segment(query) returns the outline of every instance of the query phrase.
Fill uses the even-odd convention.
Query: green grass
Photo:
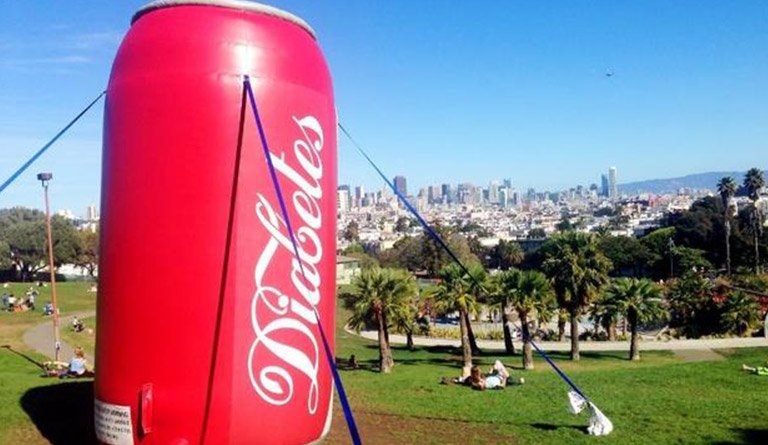
[[[72,331],[71,325],[62,326],[61,335],[62,341],[74,347],[78,346],[82,347],[87,354],[93,356],[95,352],[95,344],[96,316],[81,318],[86,330],[79,332]]]
[[[5,311],[0,311],[0,344],[9,344],[16,348],[23,349],[22,336],[26,329],[33,326],[51,319],[42,315],[43,306],[51,300],[50,285],[39,289],[40,294],[36,300],[36,311],[13,313]],[[96,294],[88,291],[92,283],[81,282],[57,283],[57,301],[61,315],[65,316],[75,312],[94,310],[96,302]],[[25,291],[30,287],[31,283],[10,283],[8,289],[1,289],[0,293],[7,291],[18,297],[24,298]],[[63,326],[62,333],[68,326]]]
[[[512,367],[513,376],[524,376],[527,384],[498,391],[477,392],[461,386],[439,384],[440,378],[457,376],[461,367],[458,351],[442,348],[395,349],[396,367],[391,375],[383,375],[373,371],[378,354],[375,343],[343,331],[344,311],[338,310],[337,357],[344,360],[354,353],[365,368],[341,373],[365,441],[369,443],[462,443],[498,443],[513,437],[515,443],[526,444],[600,443],[627,444],[768,443],[768,421],[764,411],[768,389],[768,378],[745,374],[740,369],[741,363],[762,364],[768,360],[768,348],[719,351],[726,357],[721,361],[685,363],[669,352],[643,352],[642,361],[634,363],[626,360],[626,351],[599,353],[583,352],[580,363],[569,362],[564,353],[552,353],[553,358],[613,421],[616,430],[608,437],[592,438],[583,431],[589,419],[586,413],[576,416],[567,412],[567,387],[539,357],[534,371],[520,371],[521,357],[489,354],[478,357],[477,362],[487,368],[498,358]],[[88,408],[93,401],[88,381],[62,383],[55,379],[41,379],[36,365],[6,349],[0,349],[0,444],[25,443],[65,442],[74,427],[81,438],[88,434]],[[0,344],[12,344],[16,350],[38,361],[44,358],[17,346],[25,329],[45,320],[39,313],[0,314]],[[59,291],[63,314],[94,308],[95,299],[84,283],[63,283]],[[65,329],[65,341],[92,349],[92,339]],[[335,421],[332,438],[346,439],[343,422]],[[61,409],[65,404],[78,402],[81,408]],[[86,327],[95,328],[95,320],[85,319]],[[38,300],[41,307],[45,300],[44,296]]]
[[[600,443],[637,444],[755,443],[768,439],[768,420],[764,412],[768,390],[768,379],[746,374],[739,369],[742,363],[760,364],[768,361],[768,348],[720,351],[727,358],[721,361],[688,363],[679,361],[671,352],[643,352],[641,362],[629,362],[625,351],[592,353],[583,353],[579,363],[569,362],[564,353],[552,353],[552,357],[613,422],[616,430],[609,436],[599,439]],[[509,387],[502,391],[475,391],[458,385],[439,385],[440,378],[457,376],[460,371],[460,352],[423,348],[410,351],[398,346],[394,352],[396,365],[392,374],[384,375],[368,370],[341,371],[353,408],[359,411],[402,415],[426,419],[451,419],[456,425],[457,440],[461,432],[461,421],[483,425],[497,436],[514,436],[520,444],[593,443],[598,440],[587,435],[583,428],[589,423],[586,412],[576,417],[567,411],[567,386],[542,359],[536,357],[534,371],[521,371],[521,356],[483,355],[475,362],[488,368],[497,358],[514,367],[512,375],[526,378],[526,385]],[[338,336],[337,356],[342,360],[354,353],[365,368],[375,367],[378,351],[374,342],[362,340],[341,331]],[[340,325],[344,314],[339,312]]]

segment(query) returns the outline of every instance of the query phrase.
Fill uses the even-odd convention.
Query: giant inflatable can
[[[211,443],[308,444],[319,440],[329,430],[332,404],[332,377],[322,345],[315,308],[331,343],[334,330],[336,183],[336,121],[330,74],[310,27],[299,18],[267,6],[241,1],[162,1],[149,4],[138,12],[116,55],[108,87],[105,115],[95,394],[95,426],[99,442],[113,444],[182,444]],[[244,76],[248,74],[298,247],[297,259],[269,172],[253,115],[244,101]]]

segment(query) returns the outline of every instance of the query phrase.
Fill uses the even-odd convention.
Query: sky
[[[610,166],[617,166],[619,183],[711,171],[768,168],[768,1],[616,1],[394,1],[340,0],[312,1],[274,0],[271,4],[304,18],[315,30],[331,70],[339,119],[389,176],[406,175],[410,192],[429,184],[470,182],[481,185],[510,177],[516,187],[554,190],[597,182]],[[14,171],[106,87],[116,50],[130,25],[130,17],[145,1],[38,1],[3,1],[0,19],[0,183]],[[101,137],[103,102],[98,104],[34,165],[0,195],[0,208],[18,205],[41,208],[43,199],[36,172],[52,171],[51,206],[83,215],[87,206],[100,200]],[[363,185],[369,190],[381,189],[382,182],[347,141],[339,137],[339,184]]]

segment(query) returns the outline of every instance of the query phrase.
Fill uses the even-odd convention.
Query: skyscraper
[[[609,186],[609,196],[612,200],[618,198],[617,179],[617,168],[613,166],[609,168],[608,176]]]
[[[362,206],[362,201],[365,195],[364,187],[362,185],[360,186],[356,186],[355,189],[354,205],[360,207],[358,206]]]
[[[609,183],[607,175],[603,174],[601,176],[601,185],[600,196],[608,197],[609,195]]]
[[[393,181],[395,188],[397,191],[399,193],[403,196],[407,196],[407,187],[406,178],[403,176],[395,176]]]
[[[350,208],[350,197],[349,186],[342,185],[337,188],[337,212],[342,213],[347,212]]]
[[[451,185],[446,183],[447,184],[442,184],[441,189],[441,191],[442,199],[444,203],[452,203],[453,201]]]
[[[491,181],[489,185],[488,192],[488,201],[493,204],[495,204],[499,202],[499,182],[497,181]]]

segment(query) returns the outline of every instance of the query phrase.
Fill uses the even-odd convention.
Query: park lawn
[[[0,311],[0,345],[8,344],[17,349],[24,349],[22,337],[25,330],[40,323],[52,320],[42,315],[43,306],[51,300],[50,286],[38,288],[40,294],[36,300],[36,310],[17,313],[13,313],[5,311]],[[95,310],[96,300],[96,294],[88,291],[92,283],[82,282],[63,282],[57,284],[57,301],[61,315],[65,316],[75,312]],[[0,290],[0,292],[14,293],[16,297],[24,298],[26,290],[30,287],[31,283],[9,283],[9,288]],[[68,327],[62,326],[62,332]]]
[[[18,313],[0,311],[0,345],[4,346],[0,351],[0,444],[26,444],[49,443],[31,420],[30,416],[38,416],[45,408],[35,402],[47,397],[38,397],[41,393],[50,394],[51,390],[55,394],[86,383],[87,381],[61,383],[58,379],[45,379],[40,377],[41,371],[35,363],[49,360],[42,355],[32,351],[22,342],[23,333],[28,329],[40,323],[51,322],[51,318],[42,316],[42,309],[45,303],[50,302],[50,286],[37,289],[40,293],[36,301],[37,310]],[[88,291],[92,284],[81,282],[57,283],[57,297],[62,317],[74,312],[94,310],[96,302],[96,294]],[[23,298],[31,283],[9,283],[9,288],[3,288],[0,292],[7,291]],[[68,399],[50,409],[58,413],[63,421],[71,421],[71,414],[60,415],[67,412]],[[62,332],[66,332],[66,326],[63,326]]]
[[[340,371],[365,443],[417,443],[421,444],[482,443],[556,444],[569,443],[663,444],[672,443],[768,443],[768,421],[763,411],[768,393],[768,378],[745,374],[740,369],[741,363],[762,364],[768,359],[768,348],[743,349],[718,351],[726,358],[721,361],[685,363],[669,352],[644,352],[642,361],[634,363],[626,360],[626,351],[600,353],[582,352],[583,360],[574,364],[562,353],[552,353],[554,359],[615,424],[615,431],[606,438],[592,438],[584,432],[589,415],[574,416],[567,412],[567,386],[537,357],[535,371],[520,371],[521,358],[488,353],[476,359],[486,369],[498,358],[511,367],[514,377],[524,376],[527,384],[498,391],[477,392],[461,386],[439,384],[440,378],[458,376],[461,356],[452,348],[417,348],[414,352],[398,346],[395,350],[396,365],[393,374],[383,375],[373,370],[378,354],[376,343],[343,331],[346,312],[339,309],[337,319],[337,358],[342,362],[354,353],[364,369]],[[25,358],[5,349],[0,349],[0,443],[46,443],[46,439],[62,442],[68,437],[92,437],[91,416],[92,388],[89,380],[62,383],[55,379],[40,379],[37,367]],[[5,314],[0,315],[0,342],[16,344],[23,330],[45,319],[38,314]],[[95,297],[87,292],[88,284],[66,282],[61,292],[62,310],[88,310],[94,307]],[[349,443],[337,401],[332,432],[324,443]],[[44,358],[21,348],[22,353],[37,361]],[[86,327],[94,327],[95,323],[86,318]]]
[[[86,328],[81,332],[76,332],[72,329],[71,325],[63,326],[61,332],[62,341],[74,348],[78,346],[82,347],[86,354],[93,357],[95,353],[95,343],[96,319],[95,315],[90,317],[80,318]]]
[[[582,361],[576,362],[567,361],[567,353],[551,353],[551,357],[614,423],[615,429],[611,435],[599,439],[586,435],[589,414],[571,415],[567,409],[567,386],[539,356],[535,357],[535,370],[521,371],[521,356],[495,355],[490,351],[475,360],[486,370],[498,358],[512,368],[512,376],[525,376],[526,384],[499,391],[478,392],[459,385],[440,385],[441,378],[459,376],[461,364],[460,351],[449,348],[418,347],[412,352],[401,346],[394,348],[395,370],[388,376],[375,372],[378,350],[375,342],[364,340],[341,330],[346,313],[338,311],[337,358],[343,363],[354,353],[364,369],[342,370],[341,374],[354,411],[365,417],[378,416],[382,418],[399,417],[405,427],[416,418],[441,428],[454,428],[452,441],[437,433],[432,439],[417,428],[394,428],[389,437],[398,443],[480,443],[511,442],[523,444],[602,443],[629,444],[768,443],[768,419],[764,411],[768,397],[768,378],[746,374],[740,369],[742,363],[763,364],[768,360],[768,348],[739,349],[718,351],[725,360],[704,362],[683,362],[668,351],[643,352],[641,362],[628,362],[626,351],[606,352],[582,352]],[[481,426],[468,436],[466,426]],[[344,428],[343,422],[335,422],[334,428]]]

